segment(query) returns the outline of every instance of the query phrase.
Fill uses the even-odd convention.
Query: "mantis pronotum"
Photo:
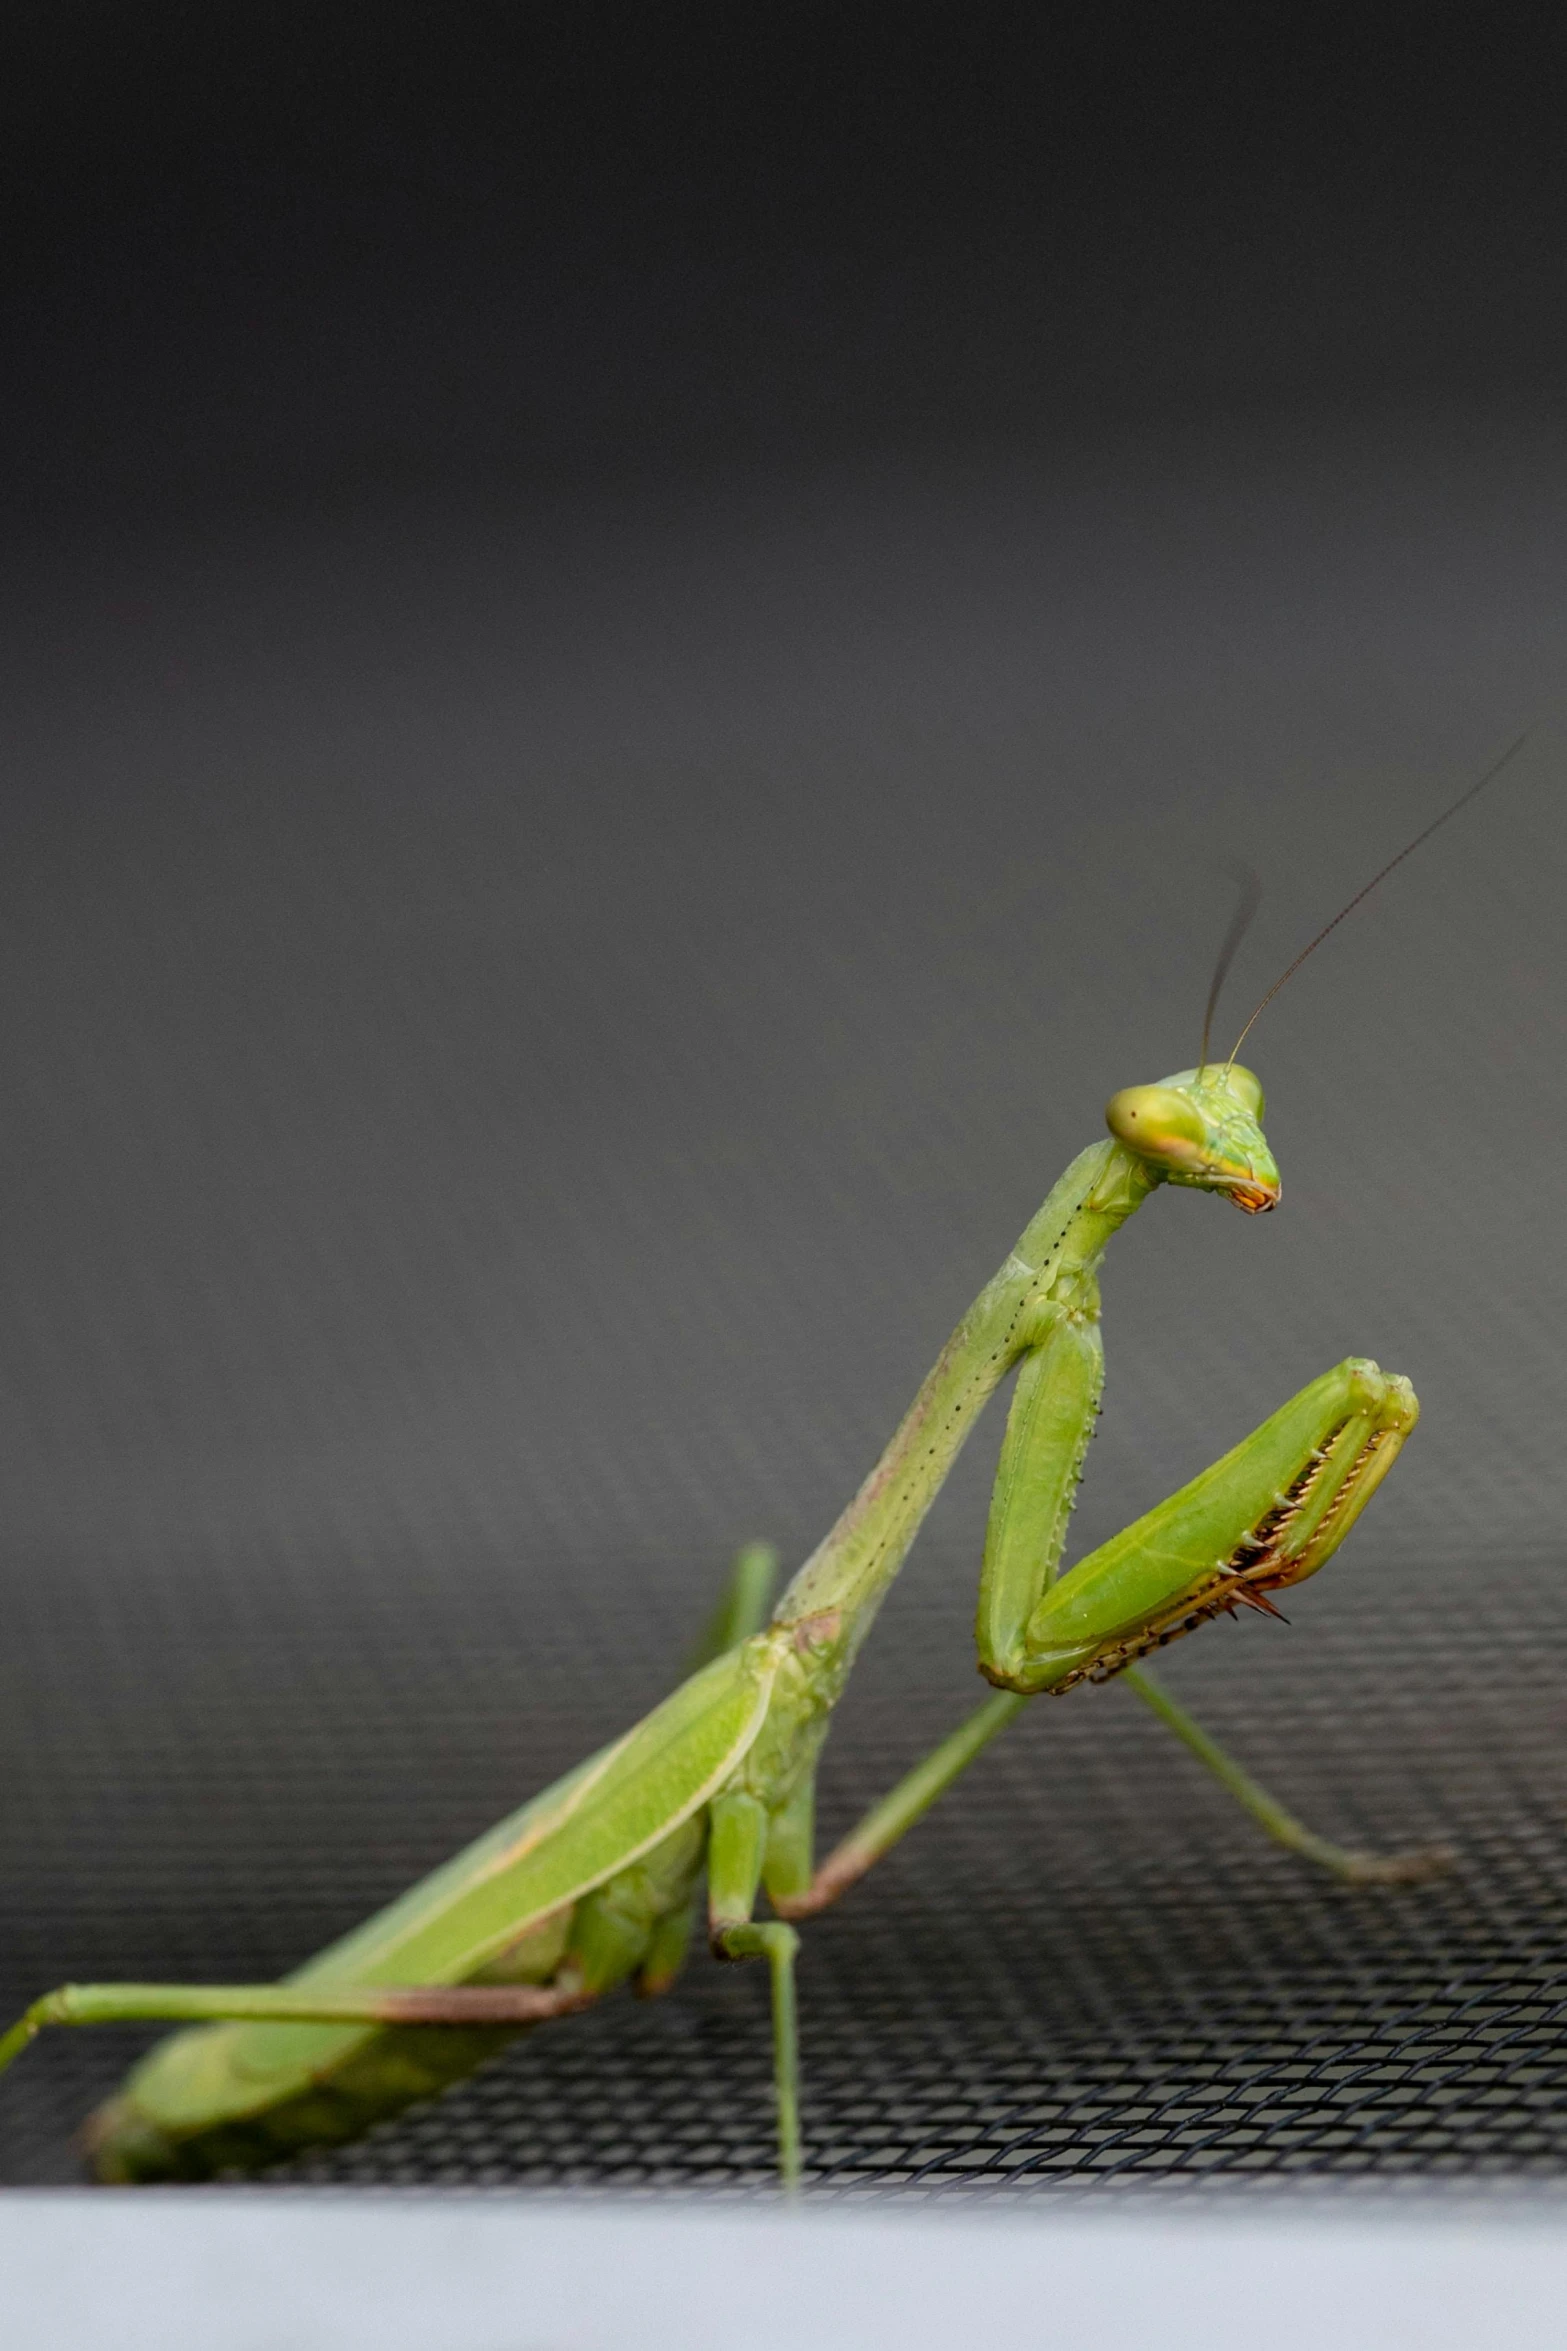
[[[889,1849],[1032,1697],[1119,1675],[1273,1837],[1349,1881],[1416,1879],[1445,1865],[1438,1850],[1377,1857],[1334,1846],[1290,1816],[1165,1693],[1140,1661],[1214,1616],[1246,1607],[1275,1613],[1270,1594],[1313,1573],[1332,1555],[1396,1458],[1419,1413],[1409,1382],[1354,1358],[1321,1375],[1208,1470],[1064,1574],[1061,1553],[1103,1382],[1097,1270],[1111,1237],[1161,1183],[1217,1193],[1253,1214],[1277,1205],[1280,1177],[1263,1132],[1261,1083],[1235,1059],[1209,1060],[1213,1006],[1242,925],[1237,919],[1218,962],[1197,1066],[1111,1096],[1107,1136],[1075,1158],[957,1327],[861,1490],[773,1603],[774,1555],[762,1544],[741,1551],[695,1672],[650,1715],[365,1924],[276,1985],[70,1985],[43,1996],[0,2042],[2,2068],[47,2024],[167,2019],[193,2026],[158,2045],[88,2126],[97,2172],[110,2181],[207,2177],[348,2137],[469,2072],[519,2031],[590,2004],[626,1981],[651,1994],[670,1985],[686,1956],[705,1875],[707,1938],[718,1959],[765,1959],[771,1975],[780,2172],[790,2186],[801,2177],[794,1980],[799,1924],[835,1900]],[[976,1629],[980,1670],[995,1689],[818,1864],[813,1855],[814,1778],[831,1715],[880,1604],[986,1401],[1017,1375],[987,1524]],[[1497,774],[1516,744],[1361,889],[1263,997],[1258,1013],[1350,908]]]

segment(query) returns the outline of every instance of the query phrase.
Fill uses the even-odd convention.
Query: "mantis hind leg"
[[[0,2070],[4,2070],[47,2026],[163,2021],[189,2023],[241,2021],[316,2024],[440,2025],[472,2028],[521,2028],[591,2004],[599,1993],[574,1978],[551,1986],[511,1985],[432,1987],[345,1987],[340,1990],[275,1984],[227,1985],[162,1984],[141,1982],[68,1984],[36,2000],[0,2039]]]

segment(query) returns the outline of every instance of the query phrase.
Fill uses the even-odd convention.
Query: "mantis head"
[[[1247,1213],[1260,1213],[1277,1206],[1281,1189],[1279,1172],[1260,1125],[1265,1100],[1260,1082],[1250,1070],[1232,1062],[1185,1070],[1159,1083],[1122,1089],[1111,1098],[1105,1114],[1111,1133],[1163,1181],[1221,1192]]]
[[[1250,1215],[1274,1208],[1281,1195],[1279,1172],[1260,1125],[1265,1100],[1257,1077],[1233,1058],[1259,1016],[1327,937],[1402,861],[1486,788],[1521,749],[1528,736],[1522,734],[1471,784],[1376,872],[1298,954],[1255,1007],[1225,1062],[1211,1062],[1208,1053],[1214,1014],[1229,967],[1256,910],[1261,886],[1256,875],[1247,870],[1215,967],[1204,1016],[1199,1064],[1157,1084],[1123,1089],[1112,1097],[1105,1113],[1112,1136],[1140,1160],[1155,1180],[1221,1192]]]

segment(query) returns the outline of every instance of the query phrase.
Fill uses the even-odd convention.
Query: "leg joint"
[[[764,1958],[774,1962],[793,1958],[799,1947],[800,1938],[794,1927],[782,1922],[747,1922],[726,1927],[716,1926],[711,1935],[711,1946],[716,1959],[737,1961]]]

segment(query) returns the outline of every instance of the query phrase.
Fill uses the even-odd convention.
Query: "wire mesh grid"
[[[1457,1866],[1437,1884],[1351,1891],[1269,1844],[1124,1690],[1039,1702],[872,1878],[807,1932],[802,1968],[806,2135],[816,2191],[1078,2194],[1229,2178],[1388,2184],[1567,2174],[1567,1779],[1558,1555],[1416,1560],[1366,1541],[1295,1601],[1295,1624],[1217,1626],[1168,1656],[1166,1679],[1313,1826],[1365,1847],[1451,1841]],[[478,1553],[461,1561],[274,1558],[142,1566],[131,1585],[108,1564],[21,1562],[11,1577],[3,1994],[13,2008],[53,1981],[108,1976],[257,1979],[294,1963],[650,1701],[695,1575],[666,1577],[651,1640],[636,1641],[628,1596],[659,1588],[656,1562],[620,1558],[583,1573],[546,1615],[513,1564]],[[772,2176],[768,2040],[762,1975],[697,1960],[663,2002],[615,2001],[521,2041],[472,2081],[347,2147],[269,2175],[290,2182],[760,2187]],[[827,1749],[823,1832],[830,1836],[962,1706],[963,1560],[939,1549],[883,1625]],[[81,2177],[71,2133],[149,2035],[107,2031],[46,2037],[0,2089],[2,2176],[19,2184]]]

